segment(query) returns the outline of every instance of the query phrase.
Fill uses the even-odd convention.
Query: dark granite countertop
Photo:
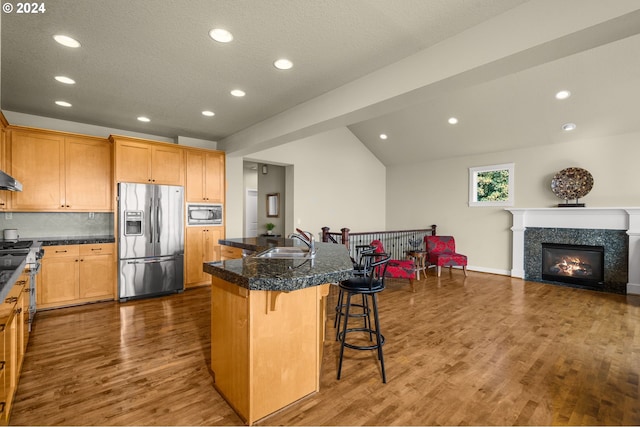
[[[0,302],[4,301],[6,297],[9,293],[17,280],[24,270],[26,263],[26,254],[16,255],[4,254],[6,255],[0,255]]]
[[[265,250],[272,247],[295,246],[296,240],[272,236],[262,236],[260,237],[229,239],[221,239],[217,242],[222,245],[240,248],[252,252],[257,252]]]
[[[205,272],[229,282],[251,290],[293,291],[312,286],[342,281],[353,276],[353,266],[348,251],[344,245],[318,242],[316,246],[316,254],[313,260],[298,260],[257,258],[252,255],[243,258],[202,264]],[[258,252],[276,246],[295,246],[306,247],[291,239],[263,237],[241,239],[220,239],[219,244],[241,248],[250,251]]]
[[[115,237],[113,236],[103,235],[105,236],[69,236],[47,237],[42,237],[33,239],[35,240],[41,241],[43,246],[73,245],[78,244],[86,244],[109,243],[115,243]]]

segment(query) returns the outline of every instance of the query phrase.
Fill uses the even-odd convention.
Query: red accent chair
[[[415,289],[413,281],[416,277],[416,266],[414,260],[401,260],[391,259],[388,263],[385,277],[392,278],[399,278],[408,279],[413,293]],[[380,240],[372,240],[371,246],[375,247],[375,253],[386,253],[383,245]]]
[[[465,276],[467,276],[466,265],[467,267],[467,256],[456,252],[454,236],[425,236],[424,240],[428,254],[427,258],[430,264],[436,266],[437,270],[437,276],[440,278],[442,266],[447,266],[451,269],[452,266],[462,266],[463,271]]]

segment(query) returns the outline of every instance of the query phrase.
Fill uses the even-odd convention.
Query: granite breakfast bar
[[[312,259],[282,259],[260,258],[255,255],[271,247],[297,247],[299,242],[289,239],[272,238],[220,239],[221,244],[245,250],[252,253],[241,258],[203,264],[204,271],[212,275],[211,302],[211,364],[215,387],[248,425],[318,390],[326,316],[326,298],[331,283],[347,279],[352,276],[352,263],[345,246],[328,243],[316,243],[316,253]]]

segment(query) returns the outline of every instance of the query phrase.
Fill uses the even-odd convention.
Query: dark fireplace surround
[[[619,294],[626,294],[628,278],[628,263],[629,241],[625,230],[554,228],[527,228],[524,233],[524,271],[526,280],[548,283]]]

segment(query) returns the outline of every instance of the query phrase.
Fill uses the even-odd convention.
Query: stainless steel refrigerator
[[[118,291],[120,300],[177,292],[183,290],[184,247],[184,200],[183,187],[177,186],[130,183],[118,183],[118,190],[119,257],[118,278]]]

